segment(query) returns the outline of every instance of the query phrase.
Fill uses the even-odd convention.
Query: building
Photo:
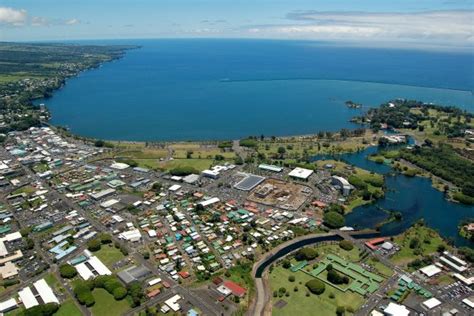
[[[419,271],[428,277],[431,277],[436,275],[442,271],[440,268],[433,264],[431,265],[429,265],[420,269]]]
[[[201,176],[213,179],[217,179],[219,176],[219,172],[207,169],[201,172]]]
[[[133,229],[131,230],[125,231],[119,234],[118,237],[121,239],[126,240],[132,242],[137,242],[142,239],[140,238],[142,237],[140,231],[137,229]]]
[[[442,253],[444,255],[440,257],[440,260],[442,264],[448,266],[450,269],[456,271],[454,272],[462,273],[468,269],[468,263],[463,260],[453,255],[446,251]]]
[[[246,291],[247,290],[243,288],[237,284],[231,281],[224,281],[223,284],[223,286],[231,291],[232,295],[241,298],[245,295]]]
[[[288,175],[293,178],[300,180],[302,180],[307,181],[309,178],[314,172],[313,170],[297,167],[291,171]]]
[[[168,190],[172,192],[175,192],[179,190],[180,188],[181,190],[181,186],[177,184],[174,185],[171,186],[171,188],[170,186]]]
[[[280,172],[284,169],[283,168],[278,166],[265,164],[260,164],[258,167],[263,170],[275,172],[279,173]]]
[[[197,182],[199,180],[200,176],[195,174],[191,174],[182,178],[182,181],[185,183],[189,184],[193,184]]]
[[[92,255],[89,259],[78,264],[75,267],[80,276],[85,280],[87,280],[91,278],[94,278],[99,275],[111,275],[112,273],[97,257],[93,256]]]
[[[18,303],[17,302],[14,298],[11,298],[5,301],[1,302],[0,303],[0,313],[5,313],[12,310],[17,308],[18,307]]]
[[[198,203],[202,206],[205,207],[206,207],[213,204],[220,202],[220,199],[216,197],[212,198],[211,198],[204,201]]]
[[[332,176],[331,181],[331,183],[339,188],[344,196],[348,196],[349,195],[351,190],[352,190],[352,187],[349,182],[345,178],[338,176]]]
[[[121,281],[127,285],[132,283],[136,281],[140,281],[148,277],[151,273],[151,271],[146,267],[142,265],[140,266],[133,266],[126,269],[118,273],[117,274],[117,275]]]
[[[377,245],[382,244],[385,240],[385,238],[381,237],[377,238],[375,238],[365,242],[364,244],[370,249],[375,251],[376,249],[377,251],[378,247]]]
[[[165,301],[165,303],[169,308],[175,312],[179,311],[181,308],[179,303],[178,302],[180,299],[181,301],[181,296],[177,294],[175,295],[169,299]]]
[[[392,302],[390,302],[387,307],[383,310],[385,316],[408,316],[410,312],[407,308],[403,305],[396,304]]]
[[[441,301],[440,301],[434,297],[427,300],[422,303],[422,306],[428,310],[431,310],[441,305]]]
[[[110,195],[114,194],[117,191],[114,189],[111,188],[107,189],[100,191],[96,193],[90,194],[91,197],[95,200],[99,200]]]
[[[41,299],[44,304],[50,303],[54,303],[59,304],[59,300],[58,299],[51,288],[44,279],[40,279],[33,284],[36,291],[39,295]]]

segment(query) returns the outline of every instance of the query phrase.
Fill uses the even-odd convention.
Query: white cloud
[[[50,25],[49,21],[45,18],[41,17],[33,17],[31,20],[31,25],[34,26],[48,26]]]
[[[67,20],[65,22],[66,25],[75,25],[80,23],[80,20],[79,20],[75,18]]]
[[[82,22],[78,19],[74,18],[68,19],[51,19],[43,17],[33,16],[35,17],[30,17],[27,11],[23,9],[15,9],[7,7],[0,7],[0,26],[4,25],[11,26],[30,26],[39,27],[55,25],[76,25]]]
[[[281,37],[320,40],[402,42],[411,42],[441,45],[452,45],[465,46],[474,44],[474,29],[472,25],[474,18],[474,11],[431,11],[412,13],[383,13],[298,11],[287,14],[287,18],[291,23],[279,25],[267,25],[251,27],[246,31],[255,36]]]
[[[24,10],[19,10],[7,7],[0,7],[0,24],[4,24],[8,25],[19,26],[24,25],[27,20],[27,12]]]

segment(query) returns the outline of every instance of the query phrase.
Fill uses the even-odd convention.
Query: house
[[[224,281],[223,284],[223,286],[231,291],[232,295],[241,298],[245,295],[246,291],[246,289],[231,281]]]

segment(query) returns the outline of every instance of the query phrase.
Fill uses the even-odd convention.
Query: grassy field
[[[395,265],[405,265],[414,260],[434,253],[437,251],[438,246],[443,245],[448,248],[446,244],[436,231],[425,226],[419,225],[415,225],[394,239],[395,243],[399,245],[401,249],[390,259]],[[415,249],[410,248],[410,244],[413,239],[418,239],[419,241],[418,254],[415,254]]]
[[[337,255],[343,259],[349,261],[353,262],[357,262],[359,259],[359,249],[356,247],[349,251],[340,248],[338,244],[329,244],[327,245],[323,245],[316,248],[318,252],[319,256],[318,257],[320,258],[325,257],[326,254],[333,254]]]
[[[99,288],[93,290],[93,295],[95,299],[95,304],[91,307],[91,311],[94,316],[115,315],[121,315],[131,308],[126,298],[120,301],[116,301],[111,294],[109,294],[106,290]]]
[[[82,314],[78,307],[75,305],[72,299],[68,299],[62,303],[59,309],[54,315],[57,316],[81,316]]]
[[[385,277],[389,277],[393,275],[393,270],[383,264],[379,261],[371,257],[370,257],[365,263],[371,266],[381,275]]]
[[[172,160],[160,163],[159,167],[165,170],[170,170],[174,168],[186,166],[192,167],[198,171],[202,171],[209,168],[212,165],[213,161],[212,159],[176,159]]]
[[[417,141],[422,142],[427,138],[431,139],[434,143],[441,142],[448,143],[455,147],[460,148],[466,147],[465,142],[457,142],[452,139],[450,139],[445,135],[442,134],[438,135],[434,132],[440,129],[440,123],[434,123],[432,127],[430,120],[424,120],[419,123],[424,127],[423,131],[407,129],[403,129],[402,132],[410,135],[414,137]],[[433,109],[429,109],[429,116],[433,118],[439,119],[441,121],[446,120],[450,116],[446,113]],[[419,109],[414,108],[409,111],[420,114],[421,112]],[[465,116],[461,116],[460,122],[465,122]],[[472,129],[474,126],[474,121],[469,124]],[[453,119],[451,124],[448,125],[453,126],[453,123],[457,120]]]
[[[235,152],[226,152],[219,148],[214,145],[202,145],[198,143],[177,143],[169,146],[173,153],[173,158],[181,159],[188,158],[188,153],[190,154],[190,158],[199,159],[214,159],[216,155],[221,155],[227,159],[231,159],[235,158]]]
[[[308,281],[312,279],[312,277],[302,272],[293,273],[289,270],[279,266],[274,268],[269,277],[272,293],[282,287],[288,291],[290,296],[272,297],[272,305],[281,300],[287,303],[283,308],[279,308],[273,307],[272,315],[298,315],[303,316],[307,315],[330,316],[334,316],[337,306],[351,307],[354,311],[364,303],[364,297],[349,291],[345,293],[327,284],[325,292],[318,296],[313,294],[306,296],[307,290],[304,284]],[[288,279],[290,275],[295,276],[295,282],[290,282]],[[330,298],[331,292],[335,298]],[[297,286],[297,291],[294,290]]]
[[[309,155],[342,153],[347,152],[354,152],[360,149],[362,149],[368,146],[367,141],[374,135],[368,131],[364,137],[350,137],[344,140],[327,140],[323,139],[319,140],[315,137],[305,139],[305,138],[300,137],[280,139],[273,141],[259,141],[258,144],[257,151],[264,154],[268,157],[278,156],[278,149],[281,147],[285,148],[285,158],[296,158],[302,156],[305,152]],[[330,146],[324,145],[326,142]]]
[[[120,260],[124,258],[124,256],[119,249],[116,248],[112,245],[102,245],[101,249],[98,251],[94,253],[104,264],[110,268],[111,268],[113,264]]]

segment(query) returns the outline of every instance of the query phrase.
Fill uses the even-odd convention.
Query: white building
[[[384,315],[389,316],[408,316],[410,312],[406,307],[406,306],[393,303],[394,302],[390,302],[386,308],[384,310]]]
[[[432,264],[420,269],[420,272],[427,276],[427,277],[431,277],[441,272],[441,269],[435,265]]]
[[[94,256],[91,256],[88,260],[78,264],[75,267],[79,274],[84,280],[89,280],[87,279],[93,278],[99,275],[111,275],[112,273],[102,262],[101,260]]]
[[[181,308],[178,302],[181,298],[181,296],[177,294],[175,295],[169,299],[165,301],[165,303],[169,308],[175,312],[179,311]]]
[[[422,303],[423,307],[424,307],[428,310],[430,310],[440,305],[441,305],[441,301],[440,301],[434,297],[427,300]]]
[[[342,194],[345,196],[349,195],[352,188],[352,187],[349,182],[345,178],[338,176],[332,176],[332,184],[337,186],[340,187]]]
[[[45,304],[50,303],[54,303],[59,304],[59,300],[58,299],[51,288],[44,279],[39,280],[33,284],[37,292]]]
[[[0,313],[5,313],[12,310],[17,308],[19,306],[14,298],[11,298],[5,301],[1,302],[0,303]]]
[[[313,170],[297,167],[294,169],[288,174],[290,177],[302,180],[307,180],[314,172]]]
[[[141,235],[140,231],[137,229],[132,229],[132,230],[121,232],[118,237],[125,240],[132,242],[136,242],[140,240],[142,236]]]
[[[29,287],[26,287],[18,292],[19,297],[25,308],[26,309],[39,305],[39,304],[33,293]]]

